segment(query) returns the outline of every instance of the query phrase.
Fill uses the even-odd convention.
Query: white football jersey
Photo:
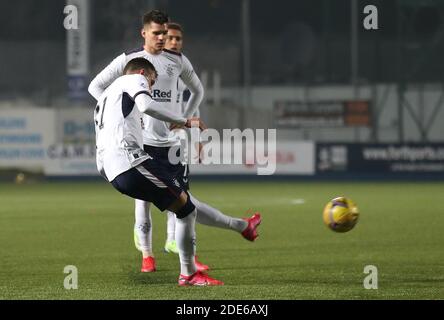
[[[100,173],[110,182],[118,175],[132,168],[149,158],[149,156],[143,149],[143,143],[142,130],[143,126],[142,117],[143,115],[135,105],[135,99],[138,94],[149,94],[147,81],[144,76],[137,74],[128,75],[122,76],[112,83],[99,98],[97,105],[94,111],[94,117],[96,136],[96,155],[97,167]]]
[[[172,51],[166,50],[157,55],[151,54],[141,48],[122,54],[116,58],[91,82],[96,85],[92,89],[90,84],[90,93],[96,97],[100,92],[93,92],[99,88],[105,88],[109,85],[117,78],[123,74],[123,70],[127,63],[131,60],[138,57],[142,57],[150,61],[154,66],[158,74],[158,78],[152,89],[152,97],[156,102],[163,103],[171,111],[181,115],[183,114],[182,105],[177,103],[178,87],[179,77],[187,83],[195,82],[196,80],[200,83],[189,60],[183,55]],[[166,122],[144,115],[144,121],[145,127],[143,133],[143,143],[152,146],[167,147],[179,144],[179,137],[176,132],[169,129],[170,123]]]
[[[177,95],[176,104],[180,107],[182,114],[184,113],[187,105],[188,98],[190,93],[183,81],[179,77],[177,85]],[[180,140],[184,140],[181,145],[188,146],[183,149],[184,163],[187,163],[189,154],[188,151],[189,145],[188,140],[188,135],[186,129],[177,129],[176,132]],[[200,112],[198,107],[192,117],[200,117]],[[195,145],[190,147],[195,148]]]

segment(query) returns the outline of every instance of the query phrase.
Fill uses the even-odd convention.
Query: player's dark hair
[[[144,14],[142,20],[142,25],[150,24],[152,22],[159,24],[164,24],[169,22],[169,17],[165,12],[158,10],[153,10]]]
[[[123,73],[123,74],[127,74],[127,72],[132,71],[143,69],[148,73],[153,72],[155,73],[156,79],[157,77],[157,72],[155,68],[151,62],[144,58],[139,57],[133,59],[128,62],[124,68]]]
[[[179,23],[173,22],[169,22],[168,24],[168,28],[166,29],[170,29],[177,30],[183,33],[183,29],[181,25]]]

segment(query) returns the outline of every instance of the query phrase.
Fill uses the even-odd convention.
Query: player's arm
[[[190,92],[191,94],[184,111],[184,117],[188,118],[194,115],[199,106],[203,99],[204,93],[204,89],[202,84],[200,80],[196,74],[189,60],[182,54],[183,63],[182,70],[180,77]]]
[[[186,106],[189,100],[190,95],[190,91],[186,88],[182,81],[179,82],[183,85],[182,86],[178,88],[180,89],[182,93],[182,97],[183,101],[182,102],[182,110],[186,110]],[[193,117],[200,117],[200,107],[198,106],[193,115]]]
[[[97,101],[100,96],[111,83],[119,77],[123,75],[123,72],[126,62],[125,54],[122,54],[114,59],[111,63],[100,72],[91,82],[88,88],[88,91]]]
[[[148,91],[143,91],[136,93],[134,98],[136,105],[141,112],[159,120],[169,122],[181,126],[185,126],[187,122],[187,119],[170,111],[161,104],[152,99],[152,98]]]
[[[207,128],[199,118],[194,118],[188,117],[188,119],[171,111],[167,108],[165,108],[163,103],[156,102],[150,95],[148,83],[145,77],[141,75],[134,75],[127,79],[126,80],[126,92],[131,96],[140,112],[144,113],[152,117],[162,121],[169,122],[176,127],[190,127],[194,124],[203,130]]]
[[[179,81],[179,90],[181,90],[182,94],[182,100],[183,98],[182,105],[182,110],[185,110],[187,102],[188,102],[190,94],[189,90],[187,89],[183,83],[183,81]],[[201,142],[196,142],[194,146],[197,152],[198,157],[198,161],[201,162],[203,156],[202,153],[203,147],[203,143]],[[200,117],[200,110],[199,106],[194,113],[193,117],[201,118]]]
[[[159,103],[152,99],[148,91],[138,92],[135,96],[135,102],[138,108],[141,112],[159,120],[169,122],[176,128],[185,127],[191,128],[193,126],[198,127],[202,130],[207,129],[206,125],[199,118],[193,117],[187,119],[172,112],[165,108],[163,104]]]

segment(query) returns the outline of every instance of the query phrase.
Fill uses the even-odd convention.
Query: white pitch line
[[[291,200],[291,204],[300,205],[300,204],[304,204],[305,202],[305,200],[300,198],[301,199],[293,199]]]

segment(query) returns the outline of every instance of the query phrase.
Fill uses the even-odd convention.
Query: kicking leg
[[[233,230],[238,232],[242,234],[247,240],[253,241],[258,237],[256,228],[261,222],[261,218],[260,214],[256,213],[251,217],[247,219],[243,219],[231,217],[224,214],[218,210],[212,207],[205,203],[201,202],[191,195],[190,194],[191,199],[197,210],[197,222],[201,224],[227,229]]]

